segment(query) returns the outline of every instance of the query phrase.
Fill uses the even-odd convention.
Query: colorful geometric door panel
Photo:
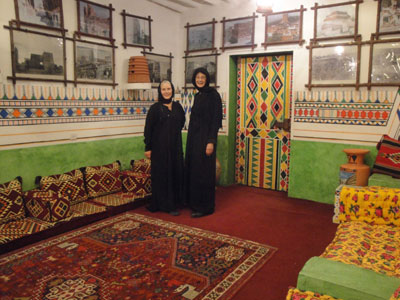
[[[278,129],[271,128],[274,121],[282,121],[290,118],[291,91],[292,77],[292,55],[283,55],[281,56],[247,57],[238,59],[238,86],[237,119],[236,182],[242,184],[270,189],[287,191],[288,185],[290,141],[290,132]]]

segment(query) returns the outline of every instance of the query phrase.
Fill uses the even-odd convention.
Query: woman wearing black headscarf
[[[163,80],[158,88],[158,102],[153,104],[150,108],[147,114],[144,132],[145,156],[151,160],[152,197],[147,208],[150,212],[165,211],[175,216],[179,215],[178,209],[183,203],[183,156],[181,131],[185,122],[185,114],[182,107],[178,102],[172,101],[174,94],[174,85],[169,81]]]
[[[211,214],[215,211],[215,192],[216,170],[216,151],[218,131],[222,126],[222,104],[220,95],[215,89],[209,86],[210,80],[210,76],[208,72],[205,68],[198,68],[193,72],[192,82],[198,91],[194,98],[194,103],[191,112],[187,139],[185,163],[185,183],[187,200],[192,212],[191,216],[196,218]]]

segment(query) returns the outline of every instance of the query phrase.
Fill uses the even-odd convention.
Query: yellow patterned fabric
[[[363,268],[372,270],[379,273],[400,278],[400,227],[389,225],[371,225],[364,222],[346,222],[339,225],[334,239],[325,250],[321,257],[341,262],[358,266]]]
[[[317,299],[326,300],[343,300],[341,299],[332,297],[327,295],[323,295],[316,293],[315,293],[308,291],[300,291],[299,289],[295,288],[290,288],[286,297],[286,300],[319,300]]]
[[[392,224],[400,226],[400,189],[381,187],[362,187],[344,186],[341,190],[339,202],[339,219],[341,222],[348,221],[362,221],[373,224]]]
[[[25,218],[25,212],[22,194],[22,185],[20,180],[15,179],[6,183],[0,184],[0,223],[7,223],[7,222],[21,219]]]

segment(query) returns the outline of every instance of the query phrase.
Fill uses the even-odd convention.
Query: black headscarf
[[[192,84],[201,92],[206,92],[212,89],[209,85],[210,83],[210,75],[206,68],[201,67],[196,69],[195,70],[192,77]],[[205,75],[206,77],[206,81],[205,85],[201,88],[199,88],[196,84],[196,75],[199,73],[201,73]]]
[[[167,80],[163,80],[158,87],[158,101],[164,104],[169,104],[172,100],[174,97],[174,86],[171,81]],[[161,85],[166,82],[170,83],[172,90],[172,94],[170,98],[168,99],[166,99],[162,96],[161,91]]]

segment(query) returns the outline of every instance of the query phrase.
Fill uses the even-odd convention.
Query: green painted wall
[[[143,137],[135,137],[133,138],[125,138],[86,142],[64,144],[7,150],[0,151],[0,183],[6,182],[18,176],[23,177],[23,189],[27,190],[35,187],[34,181],[37,175],[41,176],[62,173],[85,166],[106,164],[118,160],[121,162],[123,170],[129,168],[130,159],[138,159],[144,157],[144,148]]]
[[[365,163],[372,167],[374,163],[377,152],[375,146],[366,146],[305,141],[291,140],[289,189],[288,194],[291,197],[305,199],[325,203],[334,203],[334,196],[335,190],[339,183],[340,165],[347,162],[347,156],[342,150],[348,148],[359,148],[371,150],[365,158]]]

